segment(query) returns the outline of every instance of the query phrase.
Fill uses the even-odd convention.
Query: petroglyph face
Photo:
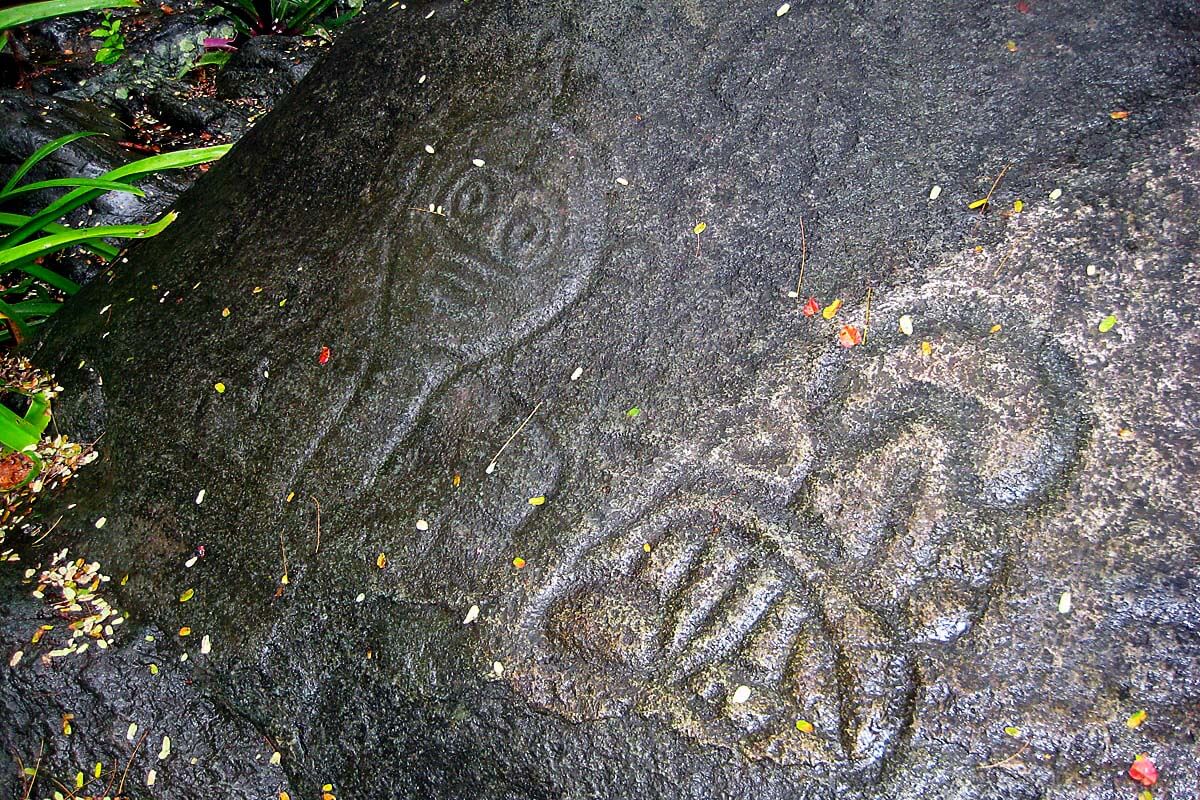
[[[779,363],[724,422],[720,437],[683,444],[657,472],[631,482],[600,512],[581,523],[573,550],[533,594],[527,607],[528,657],[513,670],[512,682],[536,704],[578,720],[637,711],[708,744],[736,747],[751,758],[768,758],[785,765],[877,771],[899,744],[912,718],[917,679],[913,650],[959,639],[983,613],[1003,563],[1009,537],[1073,461],[1081,418],[1057,350],[984,341],[954,319],[943,319],[932,339],[937,356],[927,359],[912,340],[879,335],[876,355],[829,353],[815,364]],[[812,732],[796,729],[799,719],[812,724]]]
[[[497,123],[480,122],[467,129],[431,128],[410,138],[412,145],[400,148],[385,178],[392,185],[384,190],[393,239],[385,250],[390,269],[402,274],[393,291],[390,313],[413,323],[410,334],[472,362],[511,345],[554,316],[577,297],[600,258],[599,235],[604,226],[603,198],[588,154],[597,148],[583,146],[572,133],[539,117],[523,125],[509,117]],[[523,131],[518,141],[511,138],[514,130]]]

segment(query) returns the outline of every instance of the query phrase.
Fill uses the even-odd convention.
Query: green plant
[[[45,321],[60,305],[59,296],[76,294],[81,286],[37,261],[46,256],[78,245],[104,260],[113,260],[120,251],[106,240],[147,238],[158,234],[176,218],[175,213],[168,213],[152,223],[69,228],[58,223],[61,218],[109,191],[125,192],[139,196],[145,195],[133,182],[150,174],[197,165],[220,158],[231,146],[225,145],[187,150],[145,158],[110,171],[97,178],[52,179],[24,184],[19,183],[37,163],[57,150],[78,139],[98,134],[83,132],[66,135],[46,144],[26,159],[0,191],[0,205],[18,195],[50,189],[67,188],[71,190],[31,215],[0,212],[0,229],[10,229],[0,239],[0,280],[14,272],[24,273],[24,279],[0,290],[0,317],[7,322],[7,330],[0,330],[0,342],[13,339],[20,343],[28,338],[32,327]]]
[[[113,18],[111,13],[106,12],[99,27],[90,32],[90,37],[103,39],[100,47],[94,55],[94,63],[107,64],[112,64],[120,59],[125,49],[125,36],[120,31],[122,20]]]
[[[57,17],[86,11],[124,7],[136,7],[140,4],[135,0],[46,0],[42,2],[26,3],[0,10],[0,50],[4,49],[8,41],[8,30],[18,26],[50,19]]]
[[[220,67],[225,65],[229,60],[233,52],[226,50],[215,50],[203,53],[195,63],[186,66],[178,73],[177,78],[181,79],[189,73],[199,68],[211,65]]]
[[[249,37],[261,35],[298,35],[306,33],[316,20],[336,13],[340,0],[214,0],[214,4],[227,12],[240,35]],[[324,28],[335,28],[347,22],[361,11],[363,0],[351,0],[342,4],[346,10],[323,23]]]

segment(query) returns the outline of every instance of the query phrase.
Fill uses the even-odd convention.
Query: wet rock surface
[[[1090,3],[936,10],[924,4],[754,6],[547,2],[393,7],[348,30],[321,65],[180,202],[181,219],[131,254],[128,271],[89,289],[62,312],[38,357],[67,389],[57,423],[80,439],[102,434],[102,456],[50,510],[55,532],[23,555],[30,565],[65,547],[112,574],[111,601],[132,614],[111,648],[44,663],[27,638],[48,613],[24,593],[7,595],[0,645],[29,652],[0,676],[4,750],[71,776],[76,765],[129,759],[128,722],[177,742],[163,761],[149,745],[133,759],[128,786],[150,797],[317,795],[327,782],[340,797],[1133,797],[1127,769],[1138,752],[1152,754],[1171,795],[1195,795],[1200,648],[1197,502],[1197,279],[1200,20],[1190,4],[1132,3],[1096,15]],[[807,297],[846,301],[831,319],[803,312]],[[866,330],[861,345],[839,346],[841,325]]]

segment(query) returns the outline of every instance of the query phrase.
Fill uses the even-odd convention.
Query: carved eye
[[[482,177],[474,176],[468,176],[453,190],[449,202],[449,213],[455,217],[480,217],[492,210],[495,202],[495,194],[493,189]]]
[[[551,225],[549,217],[543,212],[537,209],[523,206],[505,221],[500,243],[500,247],[504,257],[510,259],[528,260],[535,257],[543,250],[551,236]]]

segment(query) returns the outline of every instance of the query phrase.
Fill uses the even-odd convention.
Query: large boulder
[[[103,457],[45,510],[55,529],[4,573],[3,647],[30,651],[0,678],[4,750],[66,777],[100,760],[148,798],[311,796],[455,798],[1131,797],[1139,787],[1125,775],[1138,753],[1149,753],[1173,796],[1196,794],[1195,709],[1200,698],[1196,356],[1200,18],[1192,2],[962,4],[952,11],[927,3],[547,2],[398,4],[363,19],[295,91],[180,201],[177,223],[130,254],[129,266],[64,309],[38,356],[67,389],[56,424],[79,437],[98,437]],[[113,577],[106,596],[130,615],[107,649],[41,660],[62,638],[27,639],[49,614],[18,580],[64,548]]]

